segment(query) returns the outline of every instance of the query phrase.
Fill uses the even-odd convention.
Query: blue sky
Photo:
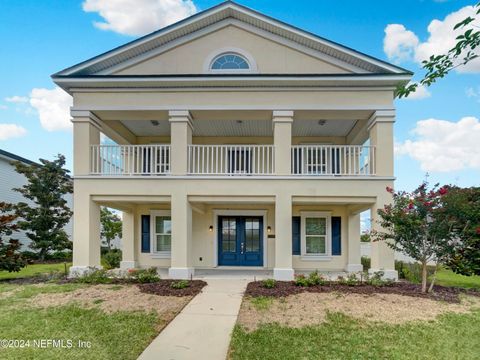
[[[82,8],[83,0],[53,1],[0,1],[0,36],[2,40],[0,63],[0,124],[14,124],[24,130],[12,129],[18,132],[17,137],[0,133],[0,148],[34,160],[41,158],[51,158],[59,152],[67,156],[69,168],[72,163],[72,135],[70,130],[51,130],[59,127],[42,125],[39,119],[40,111],[46,111],[46,121],[54,110],[42,90],[32,93],[32,89],[54,89],[50,74],[129,41],[136,37],[97,28],[93,21],[105,21],[97,11],[85,12]],[[480,118],[480,66],[468,73],[454,73],[429,89],[430,96],[422,99],[396,101],[397,110],[396,139],[403,154],[396,157],[397,188],[411,189],[425,178],[425,169],[429,170],[430,182],[453,183],[463,186],[480,185],[480,162],[474,158],[480,158],[480,147],[472,137],[477,136],[480,144],[480,125],[474,120]],[[390,24],[404,25],[394,34],[403,45],[396,54],[396,63],[421,75],[421,70],[415,58],[428,43],[429,34],[427,27],[435,18],[443,22],[446,16],[474,3],[474,1],[436,1],[430,0],[386,1],[254,1],[240,0],[239,3],[291,24],[384,60],[391,61],[384,50],[385,29]],[[453,155],[444,150],[441,159],[428,160],[433,145],[452,144],[443,138],[456,134],[461,148],[452,150]],[[198,0],[193,2],[197,10],[202,10],[219,3],[218,1]],[[412,156],[413,151],[418,154],[426,150],[423,158]],[[435,119],[419,127],[417,121]],[[471,119],[459,125],[461,119],[467,117]],[[156,0],[138,0],[152,3]],[[402,50],[410,51],[407,57]],[[450,123],[437,122],[444,119]],[[417,134],[411,133],[417,127]]]

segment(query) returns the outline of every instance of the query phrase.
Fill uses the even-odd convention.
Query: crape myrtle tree
[[[25,266],[25,262],[19,252],[21,245],[18,240],[10,238],[6,241],[5,237],[10,237],[17,229],[17,225],[15,222],[17,216],[14,212],[14,205],[3,202],[0,202],[0,271],[18,272],[21,268]]]
[[[442,197],[442,205],[444,209],[443,216],[447,222],[454,223],[454,227],[460,246],[456,247],[455,251],[452,255],[447,265],[455,272],[464,275],[480,275],[480,187],[461,188],[454,186],[450,186],[446,195]]]
[[[122,222],[119,216],[111,211],[106,207],[102,207],[100,211],[101,235],[101,237],[105,239],[107,246],[110,251],[111,247],[111,243],[117,236],[122,237]]]
[[[416,91],[419,85],[426,86],[430,86],[440,79],[445,77],[449,72],[458,67],[464,66],[471,61],[479,57],[480,41],[480,1],[474,5],[475,15],[467,17],[455,25],[451,32],[461,29],[462,33],[456,37],[456,45],[445,54],[438,55],[432,54],[429,59],[422,61],[423,67],[426,72],[424,76],[419,82],[401,86],[397,89],[397,93],[400,98],[404,97],[408,97],[411,93]]]
[[[50,251],[59,251],[71,249],[71,243],[64,229],[72,216],[72,212],[68,206],[64,196],[73,192],[73,184],[68,170],[64,168],[66,158],[60,153],[55,160],[51,161],[40,159],[41,165],[35,164],[25,164],[21,162],[14,162],[16,171],[26,177],[27,182],[23,187],[13,189],[19,192],[31,203],[20,202],[16,206],[16,212],[19,217],[18,225],[20,229],[25,230],[26,236],[31,240],[30,247],[39,253],[39,258],[42,262]]]
[[[387,191],[393,195],[393,202],[378,210],[379,220],[377,221],[383,229],[371,232],[372,241],[385,241],[388,246],[394,250],[409,256],[420,263],[422,267],[422,292],[427,292],[427,263],[434,260],[438,265],[445,264],[454,252],[457,244],[456,240],[458,237],[455,231],[455,224],[451,221],[445,221],[446,217],[442,205],[442,197],[448,193],[447,188],[436,185],[429,191],[427,182],[425,182],[411,193],[403,191],[396,192],[387,186]],[[433,279],[429,291],[433,288]]]

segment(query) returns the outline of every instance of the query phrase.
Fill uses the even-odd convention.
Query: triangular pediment
[[[53,77],[67,77],[104,75],[182,75],[207,73],[209,61],[218,53],[226,49],[230,49],[248,57],[255,63],[255,71],[260,74],[410,74],[406,70],[309,33],[232,2],[226,2],[108,52],[57,73]]]

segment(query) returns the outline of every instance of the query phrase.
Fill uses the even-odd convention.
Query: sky
[[[52,83],[50,75],[58,71],[130,41],[140,36],[219,3],[211,0],[62,0],[2,0],[0,4],[0,37],[2,41],[0,52],[0,148],[32,160],[41,158],[52,159],[58,152],[67,156],[67,167],[72,167],[72,135],[69,113],[70,97]],[[456,36],[452,29],[454,24],[472,13],[473,1],[449,0],[359,1],[348,0],[340,1],[266,1],[238,0],[241,4],[288,23],[386,61],[391,62],[415,72],[414,81],[422,78],[421,60],[433,53],[442,53],[452,47]],[[428,176],[429,183],[454,184],[461,186],[480,186],[480,58],[467,67],[458,69],[428,89],[423,88],[410,99],[396,99],[397,117],[395,128],[395,171],[397,189],[412,190]]]

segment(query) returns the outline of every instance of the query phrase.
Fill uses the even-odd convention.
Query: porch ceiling
[[[274,135],[271,120],[272,112],[267,110],[244,111],[205,111],[192,111],[194,129],[193,136],[235,137],[254,136],[270,137]],[[359,120],[367,120],[371,115],[373,111],[363,110],[353,110],[339,111],[319,110],[315,111],[296,111],[292,131],[292,136],[346,136]],[[95,114],[106,122],[119,122],[136,136],[144,137],[149,136],[170,136],[170,127],[167,111],[139,110],[137,111],[99,111]]]

